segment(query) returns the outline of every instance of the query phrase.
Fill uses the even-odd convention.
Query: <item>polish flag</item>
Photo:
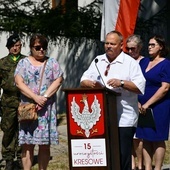
[[[140,0],[104,0],[103,3],[103,13],[102,17],[101,36],[101,41],[104,41],[105,39],[106,34],[111,31],[116,30],[122,33],[124,40],[130,35],[134,33],[135,26],[139,8],[140,2]]]

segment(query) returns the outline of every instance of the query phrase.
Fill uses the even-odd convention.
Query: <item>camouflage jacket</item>
[[[15,69],[20,59],[24,58],[25,56],[21,54],[20,53],[20,58],[16,61],[14,61],[12,60],[10,55],[7,56],[1,59],[0,60],[0,86],[3,90],[3,94],[1,100],[1,105],[5,107],[13,107],[17,108],[20,101],[20,97],[19,99],[20,93],[17,87],[15,86],[14,81],[14,75]]]

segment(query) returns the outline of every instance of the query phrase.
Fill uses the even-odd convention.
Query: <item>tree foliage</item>
[[[144,43],[143,50],[143,55],[149,56],[148,55],[148,42],[151,36],[155,34],[158,34],[163,36],[164,38],[165,36],[165,40],[168,41],[167,32],[167,25],[169,21],[170,10],[169,12],[168,7],[166,4],[158,13],[157,13],[148,19],[146,20],[141,17],[140,19],[138,16],[135,29],[135,34],[139,34],[141,37]]]
[[[6,31],[9,32],[17,32],[21,35],[29,35],[33,33],[39,33],[43,34],[47,36],[53,40],[57,39],[58,37],[75,38],[79,38],[84,37],[92,39],[100,39],[101,15],[99,8],[96,1],[87,6],[83,8],[79,8],[79,10],[76,8],[70,8],[69,3],[66,3],[66,6],[59,5],[54,9],[50,8],[49,0],[43,0],[39,2],[36,0],[22,0],[23,2],[20,0],[0,0],[0,32]]]

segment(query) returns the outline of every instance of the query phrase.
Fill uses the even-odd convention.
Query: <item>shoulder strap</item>
[[[47,59],[44,63],[43,69],[42,69],[40,81],[38,94],[40,94],[40,90],[42,82],[44,72],[47,61]]]

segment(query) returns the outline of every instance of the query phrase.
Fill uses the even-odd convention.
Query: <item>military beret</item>
[[[20,41],[19,35],[15,33],[16,34],[11,35],[7,40],[7,42],[6,46],[8,49],[13,46],[16,42]]]

